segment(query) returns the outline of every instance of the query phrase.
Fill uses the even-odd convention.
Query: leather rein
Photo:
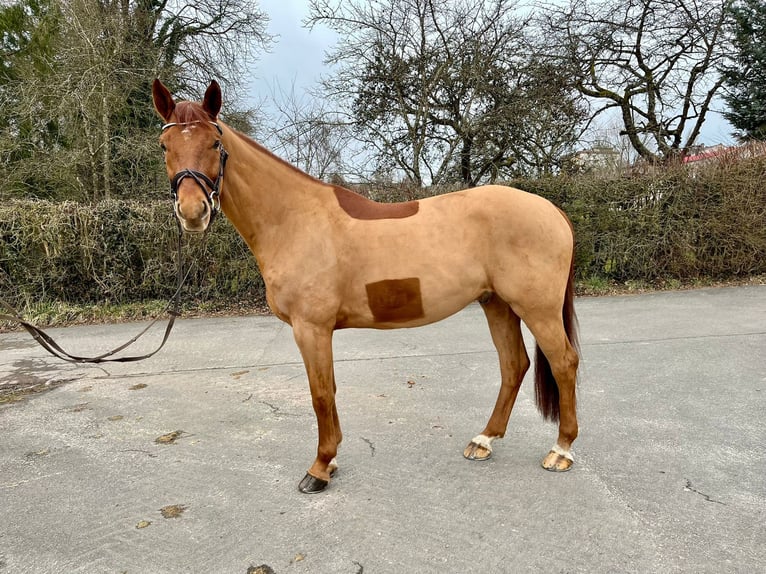
[[[175,292],[165,309],[134,337],[125,343],[107,352],[94,356],[81,356],[70,353],[65,350],[48,334],[44,330],[25,320],[5,301],[0,300],[0,307],[5,309],[8,313],[0,313],[0,320],[19,324],[30,334],[37,343],[52,355],[66,362],[75,363],[134,362],[149,358],[157,353],[163,348],[169,337],[176,319],[180,314],[180,294],[188,274],[184,274],[181,260],[182,252],[182,246],[181,231],[179,230],[177,253],[177,287]],[[140,355],[117,357],[113,357],[134,343],[154,326],[166,312],[170,315],[161,343],[154,351]]]
[[[59,359],[72,363],[134,362],[146,359],[158,353],[166,344],[176,319],[180,314],[180,296],[182,288],[189,273],[184,274],[182,260],[182,238],[183,232],[179,222],[178,227],[177,258],[177,284],[175,292],[165,309],[134,337],[125,343],[107,352],[90,357],[71,354],[62,348],[53,338],[40,328],[25,320],[5,301],[0,300],[0,305],[7,313],[0,312],[0,320],[19,324],[48,352]],[[183,179],[190,178],[203,190],[211,212],[207,230],[220,210],[220,191],[228,154],[219,140],[216,145],[220,151],[219,173],[214,181],[198,170],[184,169],[175,174],[171,181],[171,192],[175,211],[178,188]],[[152,328],[166,312],[170,315],[161,343],[154,351],[140,355],[117,357],[113,356],[129,347]],[[162,126],[162,132],[174,126],[186,125],[182,123],[169,123]],[[216,122],[210,122],[222,136],[222,128]],[[179,214],[175,213],[177,219]]]

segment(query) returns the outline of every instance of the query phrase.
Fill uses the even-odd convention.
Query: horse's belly
[[[468,274],[461,274],[458,268],[450,278],[437,274],[404,274],[385,279],[371,280],[357,286],[346,300],[338,317],[337,328],[352,327],[387,329],[421,326],[441,320],[461,310],[488,290],[487,283],[480,274],[473,278]]]

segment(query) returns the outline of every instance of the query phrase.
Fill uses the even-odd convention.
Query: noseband
[[[181,182],[187,178],[191,178],[203,191],[211,212],[208,227],[211,225],[220,208],[220,188],[223,180],[224,172],[228,154],[220,141],[218,141],[218,148],[220,152],[219,169],[216,179],[212,180],[202,172],[191,169],[184,169],[176,173],[171,180],[171,194],[175,206],[178,198],[178,188]],[[161,131],[168,129],[175,126],[181,126],[200,122],[195,121],[182,123],[174,122],[163,125]],[[216,122],[209,121],[216,128],[220,135],[224,135],[222,129]],[[176,218],[178,214],[176,210]]]

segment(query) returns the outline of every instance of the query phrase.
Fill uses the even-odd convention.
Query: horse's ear
[[[202,105],[204,110],[209,114],[214,121],[216,120],[222,104],[222,98],[220,86],[215,80],[212,80],[206,91]]]
[[[175,107],[175,102],[170,92],[162,83],[159,79],[155,79],[152,86],[152,95],[155,109],[165,122],[169,122]]]

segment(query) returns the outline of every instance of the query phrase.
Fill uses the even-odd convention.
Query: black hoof
[[[311,494],[315,494],[321,492],[326,489],[329,484],[329,481],[317,478],[307,473],[300,483],[298,488],[302,493]]]

